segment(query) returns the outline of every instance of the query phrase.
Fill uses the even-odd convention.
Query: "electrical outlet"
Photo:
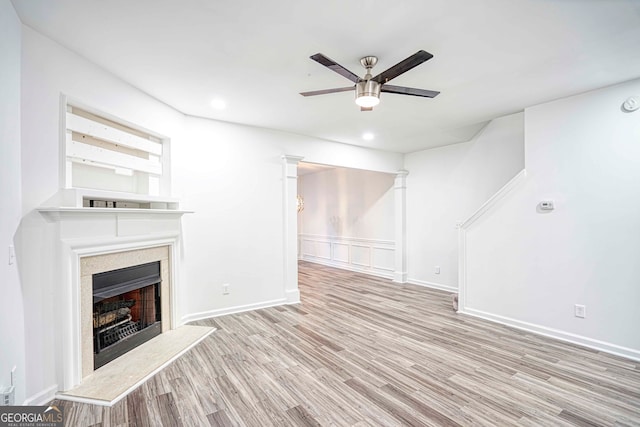
[[[586,316],[586,306],[584,305],[576,304],[574,307],[575,317],[581,318],[585,318]]]
[[[435,266],[434,269],[434,273],[436,274],[440,274],[440,266]]]
[[[1,392],[0,390],[0,406],[10,406],[14,405],[15,401],[15,387],[13,386],[12,386],[4,388]]]
[[[228,295],[230,293],[229,290],[229,284],[223,284],[222,287],[222,291],[223,295]]]

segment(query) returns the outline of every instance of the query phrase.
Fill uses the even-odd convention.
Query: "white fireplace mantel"
[[[36,209],[42,213],[48,215],[53,218],[58,219],[63,215],[84,215],[107,214],[130,214],[144,216],[154,216],[158,215],[163,216],[181,216],[188,213],[193,213],[193,211],[166,209],[147,209],[125,208],[95,208],[73,207],[43,207]]]
[[[183,214],[192,212],[173,209],[92,208],[68,206],[59,207],[42,207],[38,209],[54,232],[49,236],[54,236],[57,256],[50,260],[43,260],[53,273],[57,309],[54,321],[56,325],[57,336],[56,361],[59,392],[69,390],[81,383],[83,377],[81,307],[81,258],[166,246],[169,252],[171,290],[170,295],[170,330],[179,326],[178,299],[181,238],[181,218]]]

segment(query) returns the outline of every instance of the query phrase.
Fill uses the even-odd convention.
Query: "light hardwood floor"
[[[640,425],[640,363],[519,331],[452,312],[451,294],[302,262],[300,266],[301,305],[276,307],[215,318],[198,324],[217,326],[219,330],[111,408],[59,401],[55,402],[65,408],[67,424],[74,426],[183,426],[232,425],[265,426],[467,425],[580,426]]]

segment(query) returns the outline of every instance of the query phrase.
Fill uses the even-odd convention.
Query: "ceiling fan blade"
[[[360,111],[373,111],[373,107],[362,107],[361,106]]]
[[[428,90],[412,88],[408,87],[388,85],[386,84],[381,87],[381,92],[393,93],[398,94],[417,96],[422,97],[433,98],[441,92]]]
[[[313,96],[326,94],[333,93],[350,91],[354,90],[354,85],[349,87],[336,88],[321,90],[303,92],[299,93],[303,96]]]
[[[355,83],[360,82],[360,77],[320,53],[311,56],[310,58],[315,61],[322,65],[343,76]]]
[[[377,82],[383,84],[404,73],[432,58],[433,55],[423,50],[420,50],[399,63],[393,66],[374,77],[371,79]]]

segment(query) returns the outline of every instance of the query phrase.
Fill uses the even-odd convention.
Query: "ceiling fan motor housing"
[[[356,98],[366,96],[370,96],[378,98],[380,96],[381,86],[380,84],[373,80],[369,79],[370,80],[365,80],[361,81],[356,84]]]
[[[372,79],[371,70],[376,64],[378,59],[374,56],[367,56],[360,59],[361,64],[366,70],[366,74],[363,79],[356,83],[356,103],[362,107],[367,108],[373,107],[379,103],[379,98],[382,85]]]

